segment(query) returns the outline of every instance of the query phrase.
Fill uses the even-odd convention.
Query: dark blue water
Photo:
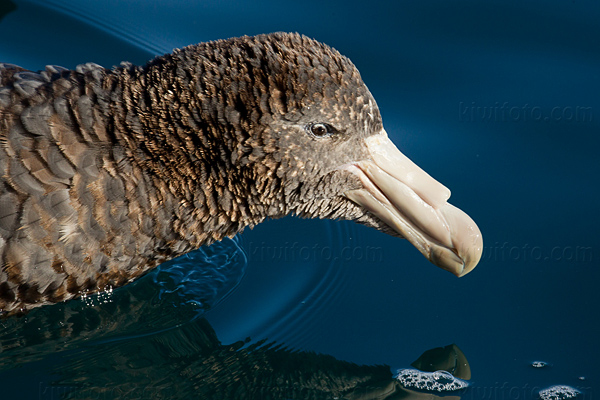
[[[288,218],[263,224],[233,240],[198,252],[101,298],[91,298],[36,310],[25,318],[0,321],[0,385],[2,398],[127,398],[127,390],[156,387],[141,398],[202,398],[198,362],[212,345],[206,325],[224,346],[244,340],[247,347],[267,339],[293,350],[321,353],[362,365],[388,364],[394,370],[406,367],[427,349],[455,343],[464,351],[472,369],[472,385],[461,397],[479,399],[536,399],[541,388],[562,383],[580,389],[582,398],[593,399],[599,390],[600,220],[598,214],[600,161],[600,5],[591,1],[539,1],[303,2],[291,5],[273,1],[248,2],[134,1],[53,1],[38,2],[14,1],[17,7],[0,20],[0,60],[36,70],[53,63],[71,68],[89,60],[108,67],[124,60],[140,63],[176,47],[207,40],[276,31],[298,31],[332,45],[353,60],[379,104],[387,132],[402,151],[452,191],[452,202],[473,217],[483,232],[485,249],[480,266],[461,280],[432,266],[409,243],[348,222],[311,221]],[[532,368],[532,361],[547,361],[545,368]]]

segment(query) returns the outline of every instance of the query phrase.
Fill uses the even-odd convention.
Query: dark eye
[[[325,123],[313,123],[308,125],[307,126],[307,130],[314,136],[318,138],[326,137],[329,136],[335,132],[335,129],[331,126]]]

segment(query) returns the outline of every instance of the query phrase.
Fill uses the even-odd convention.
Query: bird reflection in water
[[[41,308],[22,318],[5,320],[0,339],[3,354],[0,360],[0,371],[12,369],[17,365],[39,361],[51,355],[61,354],[48,371],[59,378],[40,388],[40,399],[140,399],[163,398],[237,399],[343,399],[354,400],[379,399],[433,399],[444,394],[447,400],[459,399],[461,392],[441,393],[404,388],[387,365],[359,365],[322,354],[294,350],[265,340],[254,342],[244,341],[222,345],[206,317],[192,317],[194,311],[191,306],[177,312],[158,312],[156,303],[138,300],[136,296],[146,296],[147,285],[133,285],[137,290],[122,291],[109,302],[90,307],[72,301],[60,307]],[[465,356],[457,346],[452,345],[427,351],[413,363],[413,367],[425,372],[446,371],[461,379],[470,379],[471,372]],[[173,318],[180,318],[179,324],[173,324]]]

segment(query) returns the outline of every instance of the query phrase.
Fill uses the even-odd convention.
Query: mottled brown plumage
[[[382,130],[379,110],[354,65],[332,48],[297,34],[278,33],[204,43],[177,50],[140,67],[124,64],[110,71],[95,64],[83,64],[73,71],[51,66],[38,73],[3,63],[0,70],[0,310],[6,315],[130,282],[161,262],[269,219],[293,213],[307,217],[352,219],[389,231],[385,225],[342,195],[345,190],[360,187],[357,177],[338,166],[367,156],[361,140]],[[325,130],[310,130],[314,123],[325,123]]]

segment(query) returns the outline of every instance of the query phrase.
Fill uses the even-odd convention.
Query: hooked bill
[[[371,136],[365,140],[371,159],[355,162],[341,167],[358,176],[364,188],[347,191],[345,196],[366,209],[411,243],[428,259],[434,264],[460,277],[471,271],[480,260],[483,248],[482,235],[474,221],[465,213],[447,202],[451,191],[430,176],[399,151],[389,138],[383,129],[379,134]]]

